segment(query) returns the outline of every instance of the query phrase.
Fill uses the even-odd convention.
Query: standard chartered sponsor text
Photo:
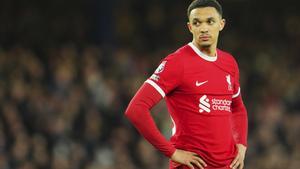
[[[230,109],[232,101],[231,100],[221,99],[215,99],[215,98],[211,100],[212,102],[212,109],[214,110],[218,110],[231,112],[231,107]]]

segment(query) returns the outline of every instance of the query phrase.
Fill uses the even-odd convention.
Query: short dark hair
[[[207,7],[214,7],[221,16],[222,16],[223,13],[222,8],[222,7],[217,0],[194,0],[189,6],[187,10],[187,14],[188,18],[189,18],[191,11],[196,8]]]

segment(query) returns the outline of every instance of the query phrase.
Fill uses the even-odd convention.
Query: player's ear
[[[190,32],[192,33],[192,31],[191,28],[192,30],[190,22],[187,22],[187,26]]]
[[[220,29],[218,30],[222,31],[225,26],[226,22],[226,21],[223,17],[220,22]]]

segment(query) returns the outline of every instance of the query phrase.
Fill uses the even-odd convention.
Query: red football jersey
[[[231,117],[232,113],[231,109],[232,99],[240,95],[239,74],[237,63],[231,55],[218,49],[216,57],[211,57],[204,54],[195,46],[191,42],[168,56],[162,60],[159,66],[151,77],[146,82],[153,86],[166,100],[167,106],[174,125],[173,127],[171,141],[176,148],[194,152],[198,154],[211,167],[225,167],[230,165],[237,152],[235,145],[234,135],[232,129]]]

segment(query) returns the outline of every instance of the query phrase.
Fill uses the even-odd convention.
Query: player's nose
[[[200,32],[203,33],[207,33],[208,31],[208,27],[204,25],[200,27]]]

